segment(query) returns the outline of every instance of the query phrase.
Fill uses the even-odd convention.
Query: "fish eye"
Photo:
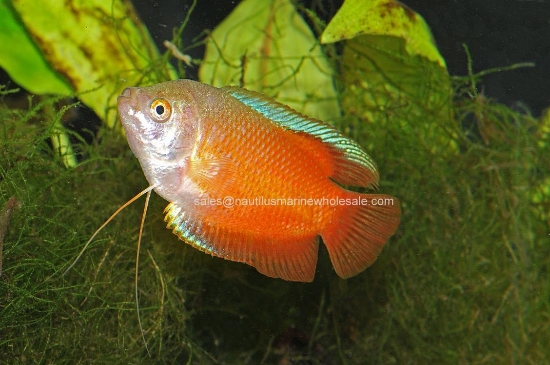
[[[152,101],[150,108],[150,113],[154,120],[160,123],[164,123],[170,118],[171,112],[171,108],[170,104],[167,100],[158,98]]]

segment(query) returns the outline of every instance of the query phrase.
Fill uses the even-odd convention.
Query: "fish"
[[[375,162],[358,144],[327,123],[310,118],[263,94],[234,86],[219,88],[192,80],[182,79],[141,87],[126,88],[118,98],[118,110],[128,143],[152,189],[169,203],[165,210],[165,222],[177,237],[197,249],[213,256],[250,265],[264,275],[289,281],[310,282],[314,280],[318,257],[320,238],[326,247],[333,267],[338,276],[345,279],[359,274],[376,260],[383,247],[399,226],[401,212],[398,199],[388,195],[358,193],[345,188],[351,186],[377,189],[379,173]]]

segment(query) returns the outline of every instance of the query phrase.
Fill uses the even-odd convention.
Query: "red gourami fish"
[[[168,225],[179,238],[198,249],[224,259],[247,263],[265,275],[286,280],[307,282],[313,280],[318,256],[319,235],[326,246],[336,273],[343,278],[354,276],[372,264],[388,239],[396,231],[400,218],[400,209],[397,199],[384,195],[362,194],[346,190],[337,184],[375,188],[379,178],[375,163],[357,144],[328,124],[306,117],[262,94],[235,87],[218,88],[190,80],[177,80],[141,88],[126,88],[118,99],[118,109],[130,147],[140,163],[147,179],[156,192],[170,203],[165,210]]]

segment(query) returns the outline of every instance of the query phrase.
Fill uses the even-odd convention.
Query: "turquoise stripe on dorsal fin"
[[[303,115],[285,105],[280,103],[269,97],[260,93],[236,87],[223,87],[229,94],[247,106],[286,129],[312,136],[324,143],[334,160],[334,172],[330,177],[339,184],[377,188],[379,177],[376,164],[364,150],[353,140],[345,136],[335,128],[321,121]]]

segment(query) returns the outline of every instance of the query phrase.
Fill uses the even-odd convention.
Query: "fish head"
[[[174,81],[143,87],[136,87],[126,88],[118,98],[118,109],[120,117],[130,148],[138,159],[145,175],[150,184],[157,185],[161,189],[167,190],[176,188],[181,183],[179,179],[193,150],[199,129],[200,115],[192,92],[185,84]]]
[[[151,158],[162,161],[174,161],[186,156],[191,152],[196,135],[199,116],[192,93],[178,92],[173,92],[167,83],[164,83],[142,88],[136,87],[126,88],[118,98],[118,110],[130,147],[138,159]]]

